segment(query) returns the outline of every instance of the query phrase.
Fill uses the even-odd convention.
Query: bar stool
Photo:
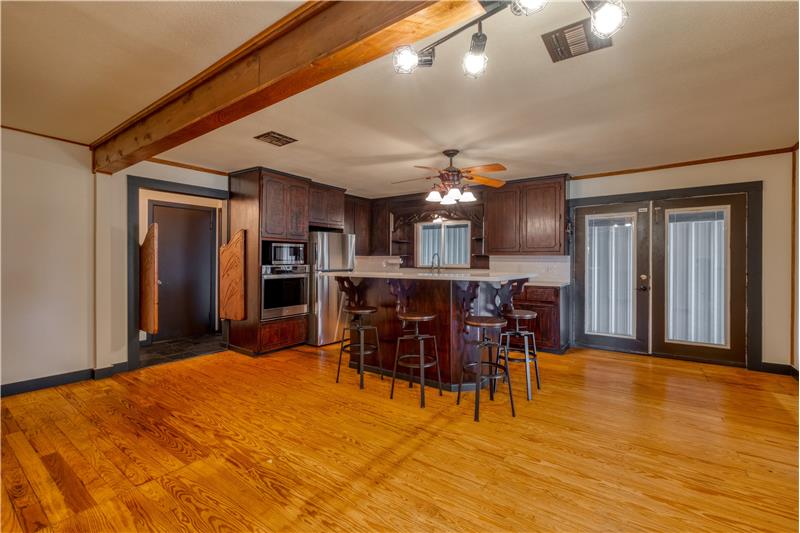
[[[407,322],[413,324],[413,329],[408,334],[398,337],[396,345],[396,353],[393,370],[390,399],[393,399],[397,367],[399,366],[411,369],[411,378],[409,382],[409,388],[413,388],[413,369],[419,369],[421,390],[420,397],[420,407],[425,408],[425,369],[436,365],[437,377],[439,384],[439,395],[443,395],[437,340],[436,335],[426,334],[421,334],[419,330],[419,324],[423,322],[432,322],[437,315],[410,311],[404,312],[398,312],[398,318],[403,322],[402,326],[404,333]],[[403,340],[413,340],[419,342],[419,353],[400,355],[400,347]],[[434,356],[425,355],[425,340],[433,340]]]
[[[380,344],[377,327],[365,324],[363,320],[365,316],[373,314],[377,312],[377,308],[372,306],[352,305],[348,305],[344,307],[344,311],[350,315],[351,319],[349,327],[343,327],[340,348],[339,360],[337,370],[336,383],[339,382],[340,371],[343,352],[353,354],[353,347],[357,348],[359,359],[358,371],[360,376],[360,389],[364,389],[364,356],[377,352],[381,380],[383,380],[383,371],[380,350]],[[375,344],[365,344],[365,331],[372,330],[375,336]],[[350,332],[349,342],[345,344],[344,334],[345,330]],[[358,333],[358,343],[353,343],[353,333]]]
[[[507,380],[512,417],[515,417],[515,411],[510,377],[508,373],[508,353],[505,351],[506,364],[504,365],[492,360],[492,349],[496,348],[498,352],[498,362],[500,352],[504,347],[498,342],[493,341],[487,334],[488,329],[499,331],[508,324],[504,318],[492,316],[468,315],[465,321],[466,325],[479,328],[481,341],[477,345],[481,357],[480,361],[467,363],[463,365],[458,387],[457,404],[459,406],[464,372],[470,372],[475,374],[475,401],[474,420],[479,422],[480,391],[484,382],[490,382],[489,392],[490,400],[494,401],[494,382],[503,378]],[[485,348],[488,353],[488,361],[482,361],[482,353]],[[489,369],[489,374],[483,375],[483,368]]]
[[[538,366],[538,359],[534,332],[519,325],[521,320],[530,321],[537,318],[537,313],[529,310],[516,310],[513,309],[503,312],[503,317],[507,319],[515,321],[514,329],[501,333],[500,338],[500,344],[503,344],[503,338],[505,337],[505,345],[506,354],[510,353],[510,341],[511,337],[522,338],[524,345],[524,358],[507,356],[505,361],[517,363],[525,363],[527,395],[528,401],[532,400],[532,394],[530,370],[530,362],[533,361],[535,369],[535,374],[537,385],[537,389],[541,391],[541,384]],[[532,347],[532,355],[529,351],[529,337]]]

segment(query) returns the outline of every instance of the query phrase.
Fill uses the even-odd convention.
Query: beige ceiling
[[[129,117],[196,74],[292,10],[299,2],[3,2],[1,7],[2,23],[2,124],[86,143],[93,141]]]
[[[262,165],[346,187],[355,194],[373,197],[425,190],[426,182],[392,185],[393,181],[425,175],[411,165],[444,165],[440,150],[452,147],[464,150],[456,162],[465,165],[499,161],[510,169],[496,176],[510,179],[564,172],[580,174],[652,165],[789,146],[798,140],[798,8],[796,2],[629,2],[630,19],[609,48],[554,64],[544,48],[540,34],[586,17],[578,0],[551,4],[534,17],[515,17],[507,11],[488,20],[483,29],[488,35],[488,73],[477,81],[462,76],[459,59],[468,47],[470,30],[438,48],[435,66],[408,76],[394,75],[388,56],[164,153],[160,157],[228,171]],[[253,140],[253,136],[273,129],[300,140],[281,149]]]

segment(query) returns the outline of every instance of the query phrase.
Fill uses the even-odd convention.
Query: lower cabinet
[[[514,299],[514,308],[529,310],[537,312],[537,317],[528,328],[532,328],[535,334],[537,349],[549,352],[562,353],[568,348],[569,338],[569,321],[568,317],[569,305],[569,287],[551,287],[526,285],[521,294]],[[512,346],[519,348],[524,347],[521,339],[512,338]],[[525,325],[522,321],[520,325]]]
[[[307,339],[308,316],[304,316],[292,317],[267,321],[261,323],[259,331],[259,352],[262,353],[276,350],[290,346],[305,343]]]

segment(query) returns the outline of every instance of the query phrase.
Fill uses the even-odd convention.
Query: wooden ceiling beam
[[[188,82],[99,139],[92,144],[94,171],[112,173],[147,159],[390,53],[396,46],[415,42],[484,13],[477,0],[431,1],[405,1],[308,2]]]

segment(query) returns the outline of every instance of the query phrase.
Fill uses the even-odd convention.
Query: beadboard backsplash
[[[490,256],[490,270],[493,272],[529,272],[537,274],[537,279],[541,281],[547,281],[570,282],[570,256]]]

